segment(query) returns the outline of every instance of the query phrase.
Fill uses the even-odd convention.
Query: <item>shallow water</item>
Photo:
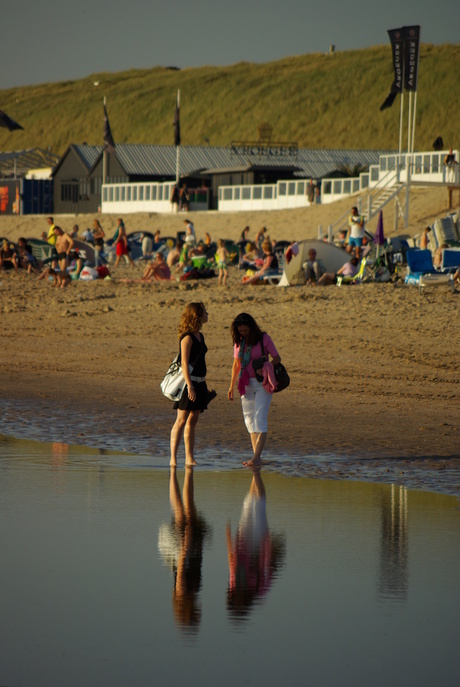
[[[120,412],[117,408],[94,412],[61,404],[54,399],[44,398],[40,401],[32,401],[0,399],[0,435],[91,447],[107,451],[114,451],[138,455],[142,467],[167,467],[169,463],[169,430],[171,417],[140,414],[134,407],[127,412]],[[356,447],[355,455],[339,455],[332,452],[321,454],[309,454],[307,449],[299,448],[297,452],[271,450],[269,441],[263,455],[265,471],[274,471],[289,476],[383,482],[460,496],[460,461],[435,456],[399,458],[390,457],[370,458]],[[249,440],[246,433],[236,433],[234,446],[243,445],[245,453],[240,455],[213,435],[211,443],[206,443],[199,431],[197,439],[197,449],[200,467],[212,470],[240,469],[242,461],[251,457]],[[180,459],[183,463],[183,448]]]
[[[379,484],[299,478],[264,471],[259,475],[239,469],[179,471],[173,480],[161,457],[101,451],[60,443],[50,444],[2,436],[0,440],[0,523],[2,547],[1,583],[0,684],[5,686],[172,685],[228,686],[237,684],[349,686],[364,685],[457,685],[460,672],[458,634],[460,547],[460,504],[456,497]]]

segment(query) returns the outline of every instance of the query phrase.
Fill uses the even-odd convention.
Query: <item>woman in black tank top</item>
[[[216,395],[216,391],[208,391],[205,379],[206,375],[206,366],[205,357],[207,349],[201,327],[209,318],[203,303],[189,303],[183,311],[178,332],[180,344],[181,364],[186,383],[183,393],[179,401],[175,402],[174,407],[177,411],[176,420],[171,431],[171,454],[170,467],[177,467],[177,453],[183,435],[184,436],[185,452],[185,464],[188,468],[197,464],[194,457],[195,429],[200,413],[207,409],[207,405]]]

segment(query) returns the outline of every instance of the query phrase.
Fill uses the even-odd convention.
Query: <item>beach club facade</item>
[[[320,180],[325,177],[334,178],[342,176],[344,168],[362,168],[377,164],[383,151],[286,149],[263,146],[239,147],[181,146],[179,153],[180,186],[186,183],[191,200],[190,210],[227,210],[228,187],[232,189],[232,209],[239,210],[234,201],[239,196],[246,209],[266,209],[267,204],[273,209],[275,199],[277,207],[297,207],[309,205],[306,194],[308,179]],[[117,144],[114,154],[104,154],[102,146],[95,146],[71,144],[53,170],[55,214],[105,212],[125,214],[135,212],[172,212],[170,199],[176,176],[176,146],[129,144]],[[106,167],[106,183],[102,183],[104,163]]]

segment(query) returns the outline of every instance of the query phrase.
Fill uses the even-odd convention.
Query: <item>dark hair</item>
[[[243,338],[237,328],[242,325],[247,326],[251,329],[246,343],[250,345],[255,345],[262,339],[263,333],[252,316],[247,313],[240,313],[233,321],[231,327],[231,332],[234,343],[239,346]]]

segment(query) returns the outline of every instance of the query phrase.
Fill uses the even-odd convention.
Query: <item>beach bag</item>
[[[275,390],[274,388],[274,393],[277,393],[285,389],[289,386],[290,382],[290,378],[288,373],[286,369],[282,363],[277,363],[279,364],[273,366],[275,377],[277,381],[277,386]],[[262,337],[261,341],[260,341],[262,353],[262,357],[258,359],[253,361],[254,371],[263,367],[264,362],[268,359],[266,355]],[[263,378],[260,378],[255,372],[257,380],[262,382]]]
[[[164,396],[173,401],[179,401],[181,397],[186,384],[181,365],[180,358],[180,352],[174,359],[168,369],[160,385],[161,390]],[[188,369],[191,369],[190,364]]]
[[[288,373],[286,369],[282,363],[280,363],[276,365],[275,364],[274,369],[275,377],[278,383],[276,389],[274,389],[274,393],[277,393],[285,389],[289,386],[290,382],[290,378]]]
[[[181,364],[181,353],[179,352],[170,365],[160,385],[161,390],[164,396],[173,401],[179,401],[186,385],[185,377],[184,377]],[[199,356],[191,363],[189,363],[189,370],[191,374],[199,358]],[[192,377],[192,380],[197,381],[202,381],[202,378]]]

